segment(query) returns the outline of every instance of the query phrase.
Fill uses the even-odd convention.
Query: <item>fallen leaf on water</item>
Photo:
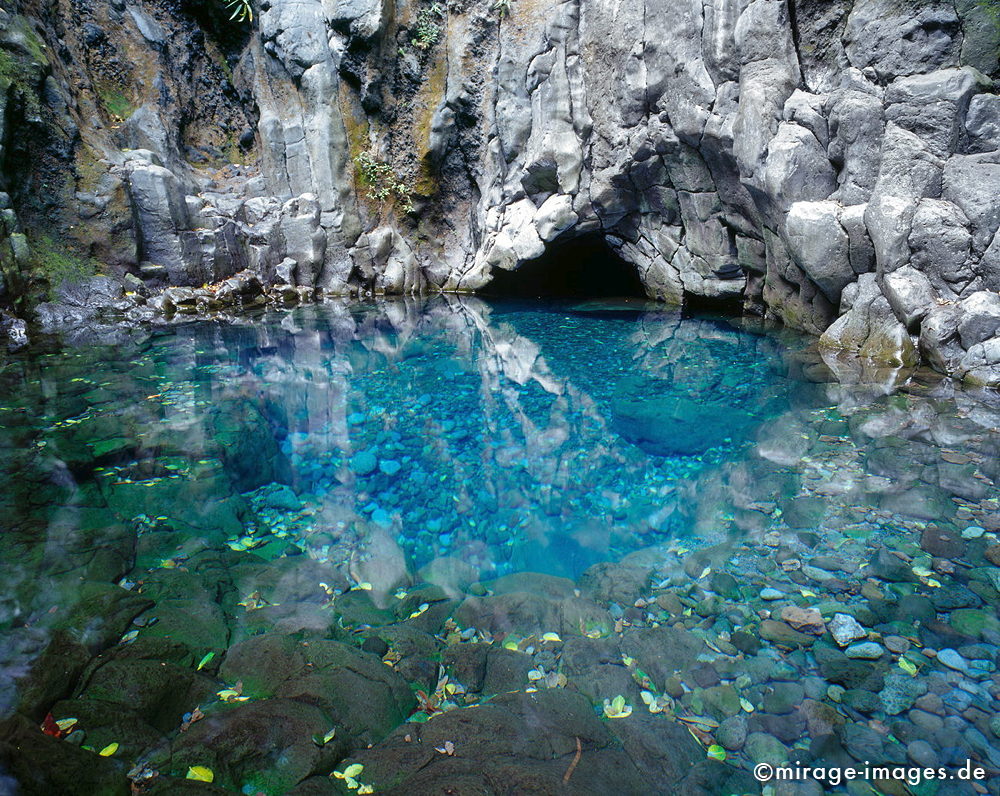
[[[210,769],[204,766],[190,766],[186,775],[186,779],[201,781],[210,783],[214,781],[214,772]]]
[[[554,632],[546,632],[540,637],[543,642],[557,643],[563,641],[558,634]]]
[[[119,748],[119,743],[115,742],[109,744],[102,749],[98,752],[99,756],[105,757],[109,757],[115,754],[115,753]]]
[[[357,582],[352,588],[352,590],[362,590],[369,591],[373,590],[373,585],[369,582]]]
[[[206,665],[212,661],[215,656],[215,652],[209,652],[201,659],[197,667],[197,671],[203,669]]]
[[[604,714],[609,718],[625,718],[632,714],[632,707],[626,704],[624,695],[619,695],[610,700],[604,700]]]
[[[705,731],[717,729],[720,725],[715,720],[702,716],[695,716],[691,717],[687,716],[678,716],[676,719],[689,725],[693,725],[698,728]]]
[[[898,662],[899,667],[904,671],[913,676],[917,675],[918,667],[906,658],[900,658]]]
[[[754,712],[755,709],[753,704],[745,698],[741,697],[740,702],[741,707],[744,711],[749,713]]]
[[[233,688],[221,689],[217,694],[223,701],[228,702],[247,701],[248,697],[242,695],[242,690],[243,686],[242,681],[238,681]]]
[[[442,747],[435,747],[435,750],[442,754],[446,754],[453,757],[455,751],[455,747],[454,743],[450,741],[446,741]]]
[[[707,756],[711,759],[717,760],[721,762],[726,760],[726,752],[724,748],[717,744],[711,744],[707,750]]]
[[[647,690],[643,690],[640,694],[643,701],[647,706],[650,713],[660,713],[673,707],[673,700],[667,695],[660,695],[658,696]]]
[[[66,734],[59,726],[50,712],[45,716],[41,725],[40,726],[41,731],[46,735],[57,738],[61,738]]]
[[[67,733],[78,723],[78,718],[65,718],[56,721],[55,724],[62,732]]]
[[[371,787],[363,785],[357,781],[357,777],[360,775],[364,768],[363,764],[351,764],[341,772],[334,770],[332,776],[335,778],[344,780],[348,788],[353,789],[358,789],[362,787]],[[367,790],[366,793],[374,792],[371,790]]]
[[[420,616],[427,611],[429,607],[429,603],[422,603],[417,609],[412,612],[409,616],[410,619],[419,617]]]

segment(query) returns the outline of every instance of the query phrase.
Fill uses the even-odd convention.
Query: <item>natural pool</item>
[[[45,342],[0,360],[0,762],[0,786],[24,793],[297,793],[759,793],[753,764],[940,766],[953,775],[967,759],[996,773],[1000,563],[1000,396],[957,388],[926,373],[870,372],[851,362],[823,361],[802,337],[725,319],[693,318],[635,301],[519,303],[446,298],[329,305]],[[912,793],[998,792],[993,780],[905,783]],[[826,787],[830,791],[904,793],[897,773]],[[779,785],[782,793],[821,793],[814,781]]]

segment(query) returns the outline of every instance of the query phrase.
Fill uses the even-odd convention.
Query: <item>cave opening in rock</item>
[[[543,298],[548,299],[571,298],[609,298],[614,297],[647,298],[636,268],[613,251],[600,234],[592,233],[548,245],[541,257],[522,263],[514,272],[494,268],[492,281],[484,288],[483,293],[488,296],[506,298]]]

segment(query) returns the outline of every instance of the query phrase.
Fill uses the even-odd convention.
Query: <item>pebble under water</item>
[[[1000,793],[998,646],[1000,642],[1000,396],[964,389],[931,373],[877,370],[815,353],[810,339],[736,319],[693,317],[635,300],[531,303],[442,297],[366,304],[329,303],[287,311],[39,342],[0,361],[0,793],[526,794],[817,793],[955,794]],[[818,767],[795,782],[760,782],[755,765]]]

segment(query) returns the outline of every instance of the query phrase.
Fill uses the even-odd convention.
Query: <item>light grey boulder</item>
[[[538,237],[544,242],[549,242],[574,225],[579,218],[572,205],[572,197],[564,194],[557,194],[548,198],[536,211],[533,221]]]
[[[996,201],[1000,193],[1000,152],[969,155],[954,155],[948,159],[944,167],[942,197],[958,205],[969,220],[972,231],[972,248],[975,253],[982,253],[992,240],[1000,224],[1000,202]]]
[[[913,266],[904,266],[884,276],[882,290],[896,316],[910,332],[919,331],[920,322],[935,305],[936,295],[929,279]]]
[[[919,358],[916,346],[904,326],[896,318],[888,301],[879,289],[875,274],[864,274],[844,293],[845,303],[849,302],[849,309],[835,321],[820,337],[821,348],[852,352],[862,357],[896,367],[916,365]]]
[[[296,262],[295,280],[288,283],[300,286],[314,286],[316,278],[323,264],[327,239],[326,233],[320,226],[320,205],[312,194],[304,194],[284,202],[278,224],[284,244],[285,256]]]
[[[976,277],[971,264],[971,246],[972,236],[969,229],[969,221],[958,206],[948,201],[937,199],[921,199],[914,212],[908,242],[911,251],[910,265],[927,275],[937,288],[959,295]]]
[[[828,198],[837,188],[836,176],[825,150],[810,131],[800,125],[783,121],[779,126],[778,131],[768,146],[763,182],[769,198],[776,208],[786,212],[795,202],[812,201]]]
[[[919,339],[919,348],[922,355],[931,366],[940,372],[949,373],[955,372],[961,359],[965,354],[958,337],[958,326],[963,312],[957,303],[949,302],[948,303],[932,306],[921,323]]]
[[[832,92],[828,104],[828,126],[829,134],[828,157],[839,169],[837,198],[846,205],[866,203],[870,197],[878,175],[885,124],[883,103],[878,88],[866,82],[859,72],[847,88]]]
[[[963,122],[970,100],[979,87],[979,75],[969,68],[956,68],[899,78],[888,86],[885,93],[886,118],[920,137],[932,152],[940,157],[946,156],[954,151],[963,127]]]
[[[831,302],[839,303],[842,290],[857,278],[849,258],[850,240],[839,220],[840,207],[837,202],[825,200],[813,202],[797,202],[791,206],[785,221],[785,236],[790,253],[798,265],[819,287]]]
[[[993,94],[979,94],[971,98],[965,120],[965,129],[969,139],[969,150],[973,153],[991,152],[1000,149],[1000,96]]]
[[[961,45],[961,23],[953,5],[939,0],[913,5],[906,4],[888,5],[880,0],[859,0],[853,4],[843,34],[846,54],[852,66],[862,69],[869,67],[884,81],[902,75],[910,75],[958,65]]]
[[[961,302],[961,315],[958,325],[959,338],[963,347],[968,350],[973,346],[995,337],[1000,331],[1000,294],[987,291],[980,291],[973,294]]]
[[[163,267],[169,282],[176,285],[193,284],[192,275],[187,272],[188,255],[192,249],[182,241],[180,231],[189,230],[191,225],[182,184],[173,172],[162,166],[137,158],[126,162],[126,184],[133,208],[139,242],[139,259]]]
[[[994,337],[971,346],[957,365],[956,370],[963,380],[969,383],[981,386],[1000,387],[1000,337]]]

